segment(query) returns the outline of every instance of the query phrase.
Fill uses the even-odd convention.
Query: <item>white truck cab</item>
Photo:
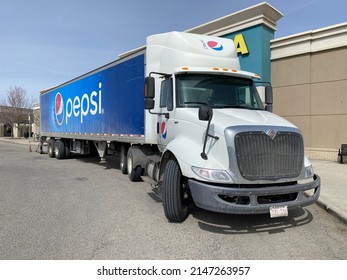
[[[318,198],[320,190],[320,177],[315,175],[309,161],[304,155],[304,144],[302,134],[298,128],[284,119],[272,113],[272,93],[270,85],[266,87],[266,103],[265,107],[258,93],[256,84],[260,79],[259,75],[241,70],[233,42],[227,39],[191,34],[173,32],[149,37],[147,41],[146,89],[145,93],[146,125],[157,130],[147,141],[157,145],[161,157],[153,165],[149,164],[151,172],[147,172],[161,189],[162,196],[166,217],[171,221],[182,222],[188,215],[188,206],[190,197],[198,207],[217,212],[238,214],[269,213],[273,216],[287,215],[290,208],[305,206],[315,202]],[[312,194],[307,194],[310,189]]]

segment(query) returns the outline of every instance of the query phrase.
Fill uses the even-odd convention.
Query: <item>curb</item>
[[[340,210],[339,212],[334,206],[330,206],[326,203],[321,201],[322,200],[319,200],[316,202],[318,206],[319,206],[327,212],[338,219],[341,222],[347,225],[347,216],[343,214],[342,215]]]

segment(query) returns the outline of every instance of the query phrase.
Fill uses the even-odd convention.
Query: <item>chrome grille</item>
[[[267,179],[272,180],[299,176],[304,158],[304,148],[302,136],[298,133],[288,132],[267,133],[260,131],[253,132],[242,132],[235,135],[235,148],[237,160],[241,175],[246,179],[251,180]]]

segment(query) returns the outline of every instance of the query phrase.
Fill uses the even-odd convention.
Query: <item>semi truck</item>
[[[310,205],[318,199],[320,192],[320,178],[314,172],[310,161],[305,157],[303,135],[298,128],[286,120],[272,113],[273,100],[271,84],[263,83],[259,75],[239,69],[240,64],[233,41],[229,39],[181,32],[170,32],[147,37],[145,46],[121,55],[117,60],[55,87],[41,91],[40,98],[41,113],[40,118],[41,145],[46,140],[48,156],[60,159],[69,158],[73,153],[86,154],[97,151],[102,160],[115,151],[119,154],[120,172],[128,175],[130,181],[144,180],[152,185],[154,191],[161,198],[165,215],[169,222],[183,222],[189,215],[190,205],[219,213],[242,214],[255,214],[268,213],[273,217],[287,216],[291,209]],[[262,89],[262,98],[258,89]]]

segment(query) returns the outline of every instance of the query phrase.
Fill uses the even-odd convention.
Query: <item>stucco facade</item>
[[[272,83],[274,90],[274,112],[290,121],[299,127],[304,134],[306,154],[311,158],[329,160],[336,160],[338,150],[342,143],[347,143],[347,62],[347,23],[341,24],[277,39],[271,42]]]

